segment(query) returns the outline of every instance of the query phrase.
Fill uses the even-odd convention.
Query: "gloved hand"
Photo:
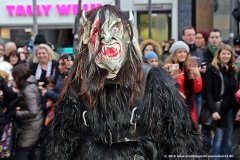
[[[8,104],[8,109],[11,110],[17,106],[17,100],[15,98],[15,100]]]
[[[10,112],[9,112],[7,116],[9,116],[7,117],[11,119],[12,118],[16,118],[16,111],[12,111]]]

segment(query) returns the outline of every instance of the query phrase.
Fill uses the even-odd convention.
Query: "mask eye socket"
[[[118,26],[114,26],[112,29],[112,33],[120,32],[118,31],[120,30]]]

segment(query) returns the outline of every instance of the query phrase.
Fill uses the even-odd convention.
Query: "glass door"
[[[171,33],[171,19],[170,12],[161,12],[153,11],[152,16],[152,38],[160,43],[164,40],[166,40],[170,39]],[[140,37],[144,40],[144,39],[148,39],[149,35],[148,26],[148,13],[147,11],[143,11],[141,12],[137,12],[137,20],[138,24],[139,32]]]

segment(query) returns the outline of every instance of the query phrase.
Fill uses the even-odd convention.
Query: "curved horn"
[[[82,12],[81,21],[84,31],[84,33],[82,39],[82,40],[84,44],[89,44],[87,43],[91,40],[90,39],[89,33],[90,25],[87,20],[84,9]]]
[[[83,9],[81,18],[82,24],[83,28],[86,24],[87,22],[86,14],[85,16],[85,11]]]
[[[129,20],[133,25],[134,23],[134,19],[131,9],[129,12]]]

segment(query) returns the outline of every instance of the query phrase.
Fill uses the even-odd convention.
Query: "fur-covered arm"
[[[47,127],[43,135],[43,141],[41,147],[41,159],[48,160],[68,160],[77,159],[79,149],[78,148],[82,138],[83,128],[82,108],[83,106],[79,96],[79,85],[73,83],[69,88],[62,101],[55,108],[55,113],[54,117],[50,123]]]
[[[143,121],[143,125],[149,134],[150,138],[155,141],[160,148],[163,149],[163,155],[198,155],[203,154],[203,148],[202,143],[200,139],[200,133],[197,132],[197,125],[193,121],[189,110],[184,103],[183,99],[179,93],[176,83],[172,78],[166,71],[161,68],[154,68],[150,70],[148,75],[145,89],[144,104],[141,120]]]

